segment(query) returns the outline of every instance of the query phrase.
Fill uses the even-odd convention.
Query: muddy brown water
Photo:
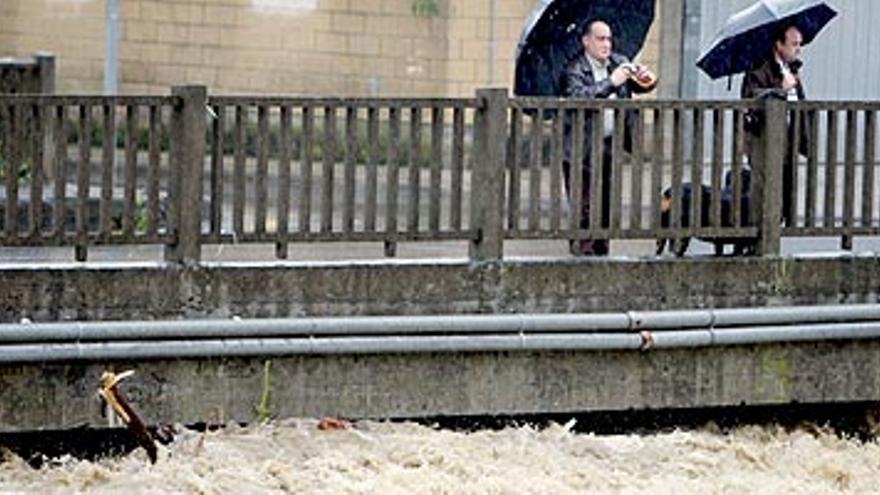
[[[743,426],[724,432],[711,428],[640,434],[601,435],[577,432],[574,421],[538,428],[525,426],[457,432],[413,423],[358,422],[351,429],[319,431],[316,419],[295,419],[244,427],[234,425],[205,433],[181,428],[175,441],[161,449],[158,464],[150,465],[142,449],[127,456],[107,458],[94,462],[63,456],[35,471],[25,461],[6,452],[7,460],[0,464],[0,494],[21,493],[396,493],[662,493],[876,493],[880,484],[880,443],[849,438],[819,429],[785,429],[773,426]]]

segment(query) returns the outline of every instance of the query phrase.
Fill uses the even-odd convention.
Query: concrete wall
[[[466,353],[297,356],[272,359],[269,368],[270,413],[279,418],[337,416],[352,418],[420,417],[446,415],[526,414],[774,404],[867,401],[880,398],[880,344],[877,340],[809,342],[748,346],[636,351]],[[0,366],[0,431],[19,431],[105,425],[95,393],[103,369],[136,370],[136,375],[119,387],[147,423],[254,421],[263,388],[264,360],[260,358],[57,364],[34,363]]]
[[[843,258],[733,258],[694,260],[605,260],[507,261],[500,265],[459,263],[330,264],[208,265],[188,269],[159,265],[109,267],[94,264],[0,268],[0,320],[119,320],[197,317],[241,317],[480,313],[583,312],[714,307],[827,304],[877,302],[880,261],[874,257]],[[419,416],[582,412],[580,411],[880,400],[880,340],[866,339],[634,351],[534,351],[329,355],[290,355],[271,358],[271,412],[277,416],[414,417]],[[122,388],[148,422],[253,421],[263,382],[265,357],[248,358],[10,363],[0,366],[0,431],[44,429],[104,424],[94,393],[103,369],[136,369],[137,375]]]
[[[496,0],[493,24],[489,1],[457,0],[438,1],[438,16],[414,16],[411,0],[121,0],[120,5],[119,92],[165,94],[171,85],[203,83],[216,92],[278,93],[320,95],[472,96],[475,88],[494,85],[511,87],[515,47],[526,15],[536,2],[532,0]],[[0,6],[0,56],[19,56],[36,51],[52,51],[58,56],[58,92],[102,92],[104,45],[104,0],[4,0]],[[656,67],[659,35],[656,22],[641,59]],[[489,75],[490,44],[494,68]]]
[[[321,264],[283,263],[239,265],[203,265],[194,270],[161,265],[128,266],[91,264],[38,267],[7,266],[0,270],[0,321],[13,322],[25,317],[35,321],[155,319],[189,317],[258,317],[491,313],[554,313],[687,308],[878,302],[880,263],[875,257],[827,258],[731,258],[698,260],[586,260],[508,261],[498,264],[407,262],[390,264],[363,263]]]

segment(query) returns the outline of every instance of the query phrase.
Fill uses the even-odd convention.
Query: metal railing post
[[[171,165],[170,184],[171,196],[169,218],[169,227],[174,235],[175,244],[166,246],[165,260],[185,264],[196,264],[200,261],[201,241],[201,220],[203,164],[206,146],[206,130],[205,111],[207,100],[207,91],[206,86],[172,86],[172,95],[181,98],[172,111],[172,127],[170,135],[171,155]]]
[[[752,172],[750,216],[758,226],[757,254],[761,256],[778,255],[780,251],[781,221],[782,173],[784,161],[787,131],[786,127],[785,102],[772,98],[768,98],[763,101],[765,120],[763,132],[755,139],[751,158]]]
[[[507,137],[507,127],[508,97],[506,88],[479,89],[476,94],[478,105],[474,121],[475,156],[472,170],[471,199],[471,222],[475,235],[471,240],[469,252],[471,261],[496,261],[501,259],[503,254],[503,210]]]

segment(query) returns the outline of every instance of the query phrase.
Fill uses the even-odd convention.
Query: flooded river
[[[39,470],[31,469],[25,462],[6,453],[7,461],[0,464],[0,494],[21,493],[377,493],[555,493],[775,493],[875,493],[880,485],[880,445],[876,440],[868,443],[840,438],[834,434],[747,425],[724,434],[710,429],[637,435],[600,435],[576,433],[567,425],[552,424],[540,430],[526,427],[464,432],[436,429],[412,423],[359,422],[351,429],[321,431],[314,420],[291,420],[250,427],[232,427],[209,433],[181,430],[174,443],[161,449],[159,462],[151,467],[143,450],[95,463],[64,457]]]

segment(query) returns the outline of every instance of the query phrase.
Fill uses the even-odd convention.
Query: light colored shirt
[[[782,74],[784,79],[789,76],[793,76],[793,74],[786,63],[782,61],[777,58],[777,62],[781,68]],[[789,101],[798,101],[798,95],[796,87],[791,87],[786,92],[786,99]]]
[[[608,72],[609,65],[608,61],[603,63],[586,54],[586,57],[590,64],[593,74],[593,78],[596,83],[602,82],[610,77],[609,70]],[[603,122],[604,134],[606,137],[613,135],[614,125],[614,110],[606,110],[603,115]],[[618,96],[613,92],[609,97],[609,99],[614,99]]]

